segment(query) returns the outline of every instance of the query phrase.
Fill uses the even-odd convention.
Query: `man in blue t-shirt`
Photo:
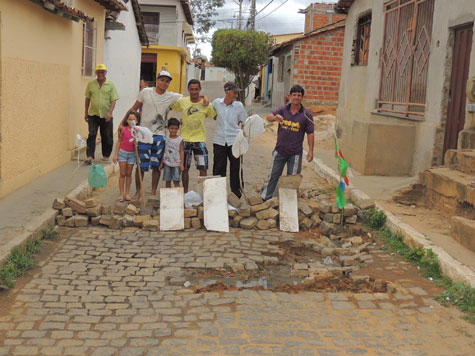
[[[303,107],[302,103],[304,95],[304,89],[299,85],[295,85],[291,88],[289,97],[290,104],[281,106],[266,117],[267,120],[271,122],[277,121],[279,123],[276,146],[273,152],[270,173],[261,190],[261,196],[264,201],[273,197],[279,179],[282,174],[285,164],[287,164],[287,175],[300,174],[302,166],[303,140],[306,133],[309,149],[307,157],[308,162],[313,161],[314,137],[314,127],[313,116],[311,112]]]

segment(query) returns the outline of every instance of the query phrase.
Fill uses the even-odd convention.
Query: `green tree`
[[[259,72],[261,66],[265,65],[268,61],[272,48],[272,39],[267,33],[248,30],[245,31],[232,29],[222,29],[217,31],[213,34],[212,43],[212,61],[214,65],[226,68],[235,74],[236,78],[235,80],[238,86],[243,89],[247,89],[251,82],[253,77]],[[243,102],[246,95],[241,95],[240,98]]]
[[[195,33],[200,36],[208,33],[209,31],[216,23],[212,18],[218,15],[217,9],[223,7],[224,3],[224,0],[190,0],[191,10],[192,14],[195,24],[193,28]]]

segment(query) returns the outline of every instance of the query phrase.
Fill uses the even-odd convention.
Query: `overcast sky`
[[[256,22],[256,30],[265,31],[274,34],[278,34],[303,32],[305,15],[298,13],[299,9],[304,9],[312,3],[318,2],[331,3],[336,3],[336,0],[320,0],[316,1],[306,0],[256,0],[256,7],[257,11]],[[216,19],[217,22],[215,28],[210,33],[211,36],[215,29],[224,28],[237,28],[239,9],[238,0],[225,0],[225,6],[218,10],[219,14]],[[245,27],[250,13],[251,0],[243,0],[243,17],[242,26]],[[202,52],[209,60],[211,56],[211,44],[200,45]]]

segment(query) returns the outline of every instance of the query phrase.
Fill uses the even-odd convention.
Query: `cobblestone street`
[[[277,263],[268,256],[280,249],[274,244],[293,238],[292,234],[233,231],[227,234],[209,233],[202,231],[163,233],[135,231],[114,233],[102,228],[66,230],[55,251],[36,269],[35,274],[25,285],[11,293],[11,303],[3,303],[0,321],[0,355],[295,355],[470,355],[474,353],[473,326],[463,321],[453,310],[438,306],[420,285],[426,283],[419,277],[409,280],[400,279],[407,293],[355,293],[307,292],[292,294],[262,290],[242,290],[195,293],[196,287],[183,288],[193,269],[213,271],[238,264],[251,270],[256,263]],[[373,251],[374,256],[382,255],[391,264],[385,253],[378,249]],[[414,267],[401,263],[401,269],[410,269]]]

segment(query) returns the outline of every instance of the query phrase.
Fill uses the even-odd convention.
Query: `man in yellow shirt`
[[[96,140],[98,128],[100,128],[102,153],[103,159],[105,161],[109,160],[113,145],[113,124],[112,115],[116,102],[119,98],[115,87],[113,83],[106,79],[107,69],[104,64],[98,64],[95,71],[97,78],[89,82],[85,94],[85,121],[88,123],[89,133],[87,140],[86,163],[92,163],[95,156]]]
[[[206,145],[206,136],[205,121],[206,117],[215,118],[216,113],[212,105],[203,105],[203,99],[200,97],[201,85],[199,80],[193,79],[188,82],[188,87],[189,97],[183,97],[176,101],[171,107],[176,112],[182,112],[182,125],[180,134],[184,141],[184,157],[185,165],[182,178],[183,182],[184,192],[188,192],[189,178],[189,169],[191,165],[192,154],[194,155],[196,168],[200,171],[200,176],[206,176],[208,167],[208,151]]]

